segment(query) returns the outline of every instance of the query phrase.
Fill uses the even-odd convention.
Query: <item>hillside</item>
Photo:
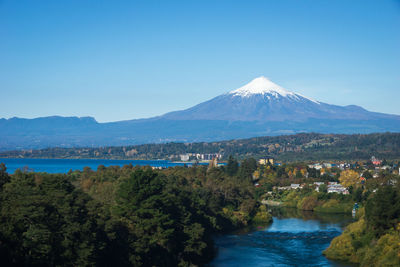
[[[180,154],[191,153],[207,154],[212,153],[220,153],[225,160],[230,154],[238,158],[251,157],[259,158],[261,157],[270,156],[282,161],[335,160],[368,160],[372,155],[384,159],[400,159],[400,133],[380,133],[363,135],[359,134],[355,135],[328,134],[304,133],[305,134],[288,135],[269,137],[260,137],[245,139],[215,142],[181,143],[151,144],[128,146],[93,148],[51,148],[40,150],[10,151],[0,153],[0,157],[52,158],[92,158],[115,159],[174,159],[178,158]]]

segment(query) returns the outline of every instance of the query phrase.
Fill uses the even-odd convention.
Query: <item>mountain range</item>
[[[151,143],[214,141],[261,136],[270,136],[308,132],[331,133],[347,133],[400,132],[400,116],[368,111],[361,107],[355,105],[345,106],[332,105],[309,98],[285,89],[264,77],[260,77],[241,87],[185,110],[171,112],[157,117],[107,123],[100,123],[91,117],[64,117],[56,116],[31,119],[16,118],[0,119],[0,150],[39,149],[49,147],[90,147],[127,145]]]

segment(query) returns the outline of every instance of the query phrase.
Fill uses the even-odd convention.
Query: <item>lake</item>
[[[341,234],[343,228],[352,221],[351,215],[337,214],[316,214],[312,212],[305,212],[295,209],[276,208],[272,210],[273,218],[273,223],[268,226],[256,229],[245,229],[235,233],[220,236],[215,239],[215,244],[218,249],[218,253],[215,259],[211,262],[210,266],[355,266],[350,264],[330,261],[322,255],[322,251],[328,247],[332,239]]]
[[[99,165],[110,166],[123,166],[128,164],[145,166],[162,167],[184,166],[184,163],[171,162],[166,160],[118,160],[96,159],[41,159],[19,158],[0,158],[0,162],[4,163],[6,165],[8,173],[14,173],[15,170],[18,169],[28,168],[29,171],[41,172],[56,173],[66,173],[70,170],[83,170],[83,168],[87,166],[94,170],[96,170]]]

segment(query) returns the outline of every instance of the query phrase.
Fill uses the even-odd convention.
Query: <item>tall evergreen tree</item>
[[[228,160],[226,168],[227,172],[228,175],[233,176],[237,174],[239,167],[238,161],[231,155],[230,155],[228,159]]]

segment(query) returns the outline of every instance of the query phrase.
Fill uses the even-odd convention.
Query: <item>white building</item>
[[[291,184],[290,187],[292,189],[296,189],[300,188],[300,184]]]
[[[349,194],[348,190],[340,184],[334,183],[329,183],[328,185],[327,192],[330,193],[347,194]]]
[[[309,168],[313,168],[317,170],[318,170],[322,169],[322,165],[318,163],[314,164],[308,165]]]
[[[180,157],[181,161],[189,161],[190,155],[188,154],[181,154]]]

